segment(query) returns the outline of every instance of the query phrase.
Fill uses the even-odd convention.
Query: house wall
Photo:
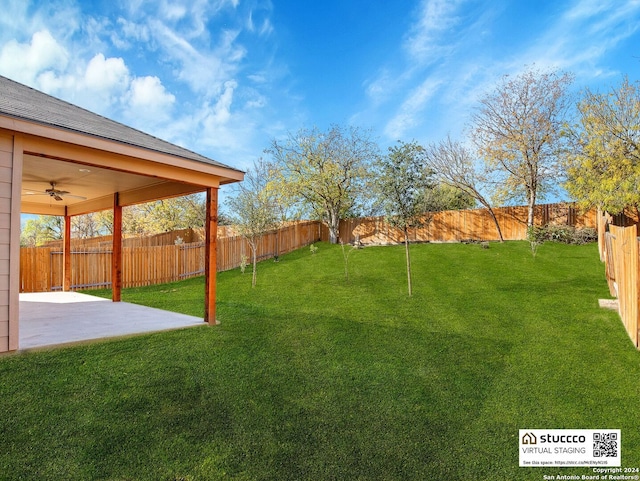
[[[9,133],[0,131],[0,353],[18,349],[18,316],[19,302],[16,278],[19,277],[19,253],[20,205],[20,167],[14,168],[14,162],[21,154],[20,142]],[[11,201],[15,192],[17,192],[17,205]],[[12,209],[18,214],[12,215]],[[19,182],[13,182],[16,177]]]

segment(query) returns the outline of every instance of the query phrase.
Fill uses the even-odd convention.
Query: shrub
[[[597,241],[597,233],[596,229],[590,228],[576,228],[572,226],[561,226],[546,224],[548,225],[530,227],[528,231],[528,240],[539,245],[546,241],[561,242],[559,243],[579,245]]]
[[[247,256],[246,255],[242,255],[241,258],[240,269],[242,274],[244,274],[247,266],[249,265],[249,260]]]

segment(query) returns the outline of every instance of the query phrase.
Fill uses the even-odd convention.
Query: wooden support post
[[[115,192],[114,197],[113,236],[112,259],[112,302],[121,302],[122,274],[122,207],[119,203],[119,194]]]
[[[62,288],[65,293],[71,289],[72,268],[71,255],[71,217],[67,213],[67,208],[65,207],[64,225],[63,242],[63,284]]]
[[[207,189],[206,198],[205,240],[205,321],[210,325],[216,325],[216,286],[217,264],[217,238],[218,216],[218,188],[211,187]]]

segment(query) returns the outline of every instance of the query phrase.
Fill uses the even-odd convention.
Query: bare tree
[[[504,240],[499,223],[487,194],[491,189],[491,184],[487,178],[486,174],[476,160],[471,150],[459,142],[453,140],[448,136],[445,140],[429,144],[426,149],[427,166],[434,172],[437,179],[442,183],[458,189],[474,199],[488,210],[495,224],[497,233],[501,242]]]
[[[525,200],[528,206],[528,225],[533,226],[535,202],[553,187],[560,172],[559,161],[562,144],[565,140],[562,134],[570,103],[567,90],[573,79],[573,75],[556,71],[546,72],[531,69],[513,78],[505,76],[494,92],[488,94],[480,100],[480,106],[473,117],[472,138],[489,169],[500,175],[500,188],[496,190],[496,200],[502,203],[512,200]]]
[[[261,159],[253,163],[253,168],[248,170],[242,183],[238,184],[236,195],[228,200],[227,204],[234,224],[239,232],[248,242],[251,248],[253,269],[252,278],[252,286],[255,287],[257,282],[257,249],[259,239],[265,234],[277,228],[280,222],[279,209],[277,201],[277,197],[271,187],[270,182],[272,174],[268,163]]]

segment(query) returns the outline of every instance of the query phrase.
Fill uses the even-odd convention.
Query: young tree
[[[630,83],[626,77],[618,88],[612,88],[608,94],[599,94],[586,89],[578,106],[580,124],[572,130],[573,147],[568,154],[566,169],[567,176],[566,189],[584,208],[599,207],[614,214],[622,211],[626,206],[640,206],[640,120],[640,83]]]
[[[376,184],[380,202],[389,223],[403,230],[404,237],[408,290],[409,296],[412,295],[411,263],[409,245],[409,229],[422,224],[425,217],[427,193],[434,185],[432,181],[432,171],[426,167],[426,152],[416,141],[409,143],[400,142],[397,146],[390,147],[387,156],[380,159],[377,164]]]
[[[263,235],[277,228],[280,223],[279,208],[277,200],[277,195],[270,186],[272,172],[268,163],[261,159],[253,163],[253,168],[248,170],[242,183],[238,184],[236,195],[227,200],[227,205],[234,224],[239,232],[248,242],[251,248],[253,269],[252,278],[252,286],[255,287],[257,282],[257,243]]]
[[[565,137],[561,134],[570,103],[567,90],[574,77],[568,73],[528,70],[514,78],[505,77],[495,90],[480,100],[480,106],[473,117],[472,138],[490,170],[501,176],[500,187],[496,192],[496,200],[502,203],[512,200],[525,200],[528,206],[528,225],[533,226],[535,202],[552,188],[559,175],[559,156]]]
[[[501,242],[503,242],[503,237],[499,223],[486,193],[491,191],[491,187],[487,177],[478,164],[471,151],[459,142],[453,140],[448,136],[445,140],[435,143],[431,143],[427,148],[427,161],[429,166],[434,172],[439,181],[447,185],[460,189],[487,209],[495,224],[497,233]]]
[[[354,210],[366,192],[366,180],[370,162],[378,156],[378,146],[369,138],[369,133],[354,127],[346,128],[334,125],[326,132],[320,132],[317,128],[300,130],[296,135],[290,134],[284,142],[273,140],[270,148],[265,151],[272,155],[277,165],[280,176],[280,189],[303,203],[313,212],[317,213],[329,229],[331,243],[337,243],[339,235],[339,221],[347,213]]]

